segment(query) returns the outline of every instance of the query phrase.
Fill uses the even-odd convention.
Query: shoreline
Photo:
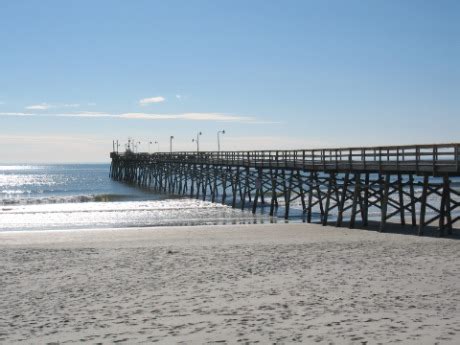
[[[378,232],[378,222],[370,222],[368,227],[351,229],[345,226],[339,227],[332,225],[323,226],[319,223],[308,223],[293,221],[285,222],[281,220],[277,222],[253,222],[234,224],[203,224],[131,227],[99,228],[85,228],[22,230],[10,230],[0,231],[0,248],[11,246],[28,246],[39,245],[58,246],[64,244],[74,246],[78,244],[83,246],[89,243],[93,246],[110,243],[120,245],[155,245],[155,240],[180,239],[182,235],[191,240],[209,240],[221,237],[221,240],[255,240],[259,243],[263,243],[267,238],[259,236],[259,232],[267,232],[272,240],[276,237],[277,241],[318,240],[326,240],[330,241],[339,240],[337,236],[360,235],[361,239],[383,240],[388,239],[395,240],[400,236],[410,236],[416,238],[435,238],[449,240],[460,240],[460,228],[453,228],[453,234],[438,238],[436,227],[426,227],[426,235],[417,237],[417,227],[406,226],[402,227],[396,223],[388,223],[384,232]]]
[[[0,232],[0,274],[3,278],[0,293],[0,342],[10,343],[89,342],[96,343],[152,343],[258,342],[265,343],[355,343],[402,342],[406,344],[456,343],[460,329],[458,284],[460,280],[460,240],[449,238],[424,237],[308,224],[275,224],[260,224],[178,227]]]

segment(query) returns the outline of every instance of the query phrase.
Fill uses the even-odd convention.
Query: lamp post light
[[[139,153],[139,146],[141,143],[140,141],[136,141],[136,143],[135,141],[133,145],[134,147],[134,153]]]
[[[160,152],[159,145],[160,145],[158,141],[153,142],[156,144],[157,144],[157,151]]]
[[[217,137],[218,147],[218,151],[219,153],[221,148],[220,143],[220,134],[222,134],[220,133],[225,134],[225,130],[221,130],[217,132]]]
[[[170,153],[172,153],[172,141],[173,143],[174,136],[170,136]]]
[[[197,152],[199,152],[199,138],[202,134],[202,132],[198,132],[197,135],[196,139],[192,139],[192,142],[196,142],[197,146]]]
[[[121,144],[119,144],[119,140],[117,138],[116,143],[116,151],[118,155],[119,149],[119,148]]]
[[[152,141],[149,141],[148,144],[148,153],[150,154],[151,153],[150,146],[152,143]]]

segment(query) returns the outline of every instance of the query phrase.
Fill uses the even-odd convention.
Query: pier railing
[[[458,175],[460,171],[460,142],[451,144],[396,146],[336,148],[302,150],[269,150],[247,151],[223,151],[155,153],[129,153],[113,154],[125,159],[146,160],[150,161],[181,162],[196,164],[205,164],[239,166],[262,168],[305,169],[316,171],[356,171],[428,173],[435,175],[442,174],[451,174]]]

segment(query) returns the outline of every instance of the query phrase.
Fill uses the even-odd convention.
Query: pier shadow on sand
[[[405,225],[401,225],[396,223],[386,223],[383,233],[401,234],[404,235],[418,236],[418,226]],[[444,230],[444,234],[440,236],[440,232],[438,227],[434,226],[425,226],[423,232],[422,236],[429,237],[441,237],[446,238],[460,240],[460,228],[452,228],[452,234],[448,234],[447,228]],[[379,232],[380,224],[378,221],[373,221],[369,220],[368,225],[363,227],[362,222],[355,222],[354,229],[369,231],[374,231]],[[349,228],[349,222],[344,220],[342,228]],[[332,223],[331,226],[335,226]]]

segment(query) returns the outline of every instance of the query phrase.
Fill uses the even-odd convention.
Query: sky
[[[460,142],[460,1],[435,0],[303,1],[224,1],[143,1],[91,0],[43,1],[0,0],[0,163],[71,162],[108,162],[113,140],[119,140],[121,151],[129,137],[138,143],[138,151],[156,151],[158,146],[147,143],[158,141],[160,151],[169,151],[169,137],[174,135],[173,150],[196,150],[193,140],[200,131],[200,150],[217,150],[217,131],[226,130],[221,138],[222,150],[288,149]]]

